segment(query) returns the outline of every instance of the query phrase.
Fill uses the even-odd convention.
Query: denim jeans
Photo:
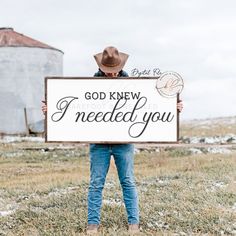
[[[100,214],[102,202],[102,192],[106,178],[107,173],[109,169],[111,154],[114,158],[119,178],[120,183],[122,187],[123,194],[123,198],[125,205],[129,224],[139,224],[139,216],[138,197],[135,183],[134,174],[134,144],[90,144],[90,182],[88,196],[88,224],[100,224]]]

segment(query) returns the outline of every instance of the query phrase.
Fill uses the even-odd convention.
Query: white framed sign
[[[144,78],[130,77],[120,77],[116,78],[100,77],[47,77],[45,80],[45,97],[47,108],[45,123],[45,128],[46,132],[45,139],[46,142],[72,142],[95,143],[168,143],[178,142],[179,130],[179,117],[177,109],[178,93],[173,93],[173,90],[163,85],[163,79],[155,77]]]

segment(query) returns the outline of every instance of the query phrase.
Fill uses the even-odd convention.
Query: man
[[[88,221],[87,234],[97,234],[100,222],[100,214],[102,203],[102,193],[109,168],[111,156],[113,156],[118,174],[123,193],[123,197],[128,218],[129,230],[131,234],[139,232],[139,215],[138,196],[135,182],[134,171],[134,144],[111,144],[90,144],[90,181],[88,195]],[[124,66],[128,58],[127,54],[120,52],[114,47],[106,47],[102,53],[99,53],[94,56],[99,68],[98,72],[95,73],[94,77],[107,77],[111,78],[122,77],[127,77],[128,75],[123,69]],[[182,103],[180,101],[177,105],[178,110],[181,111],[183,107]],[[47,108],[46,104],[41,108],[45,114]]]
[[[104,186],[107,173],[109,169],[111,156],[113,156],[116,165],[119,178],[123,193],[123,197],[128,217],[129,229],[130,232],[139,232],[139,215],[138,196],[135,182],[133,165],[134,165],[134,144],[90,144],[90,182],[88,196],[88,226],[87,233],[97,232],[100,221],[100,212],[102,201],[102,191]],[[94,56],[100,70],[94,74],[95,77],[107,77],[111,78],[122,77],[126,77],[129,75],[124,71],[122,70],[128,58],[127,54],[120,52],[114,47],[106,47],[102,53],[99,53]]]

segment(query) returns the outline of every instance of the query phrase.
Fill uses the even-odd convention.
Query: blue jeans
[[[102,202],[102,191],[104,186],[107,173],[109,169],[111,154],[114,158],[120,182],[123,192],[123,197],[128,217],[128,224],[139,224],[139,216],[138,197],[135,183],[133,166],[134,162],[134,144],[90,144],[90,182],[88,196],[88,224],[100,224],[100,214]]]

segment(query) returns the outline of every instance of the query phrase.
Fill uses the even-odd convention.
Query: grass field
[[[236,134],[236,116],[232,116],[234,117],[222,117],[211,119],[206,119],[192,120],[185,122],[181,122],[180,125],[180,136],[189,136],[187,137],[198,136],[202,137],[211,136],[215,136],[215,135],[219,136],[223,136],[229,134]]]
[[[150,151],[137,152],[135,158],[135,168],[136,180],[139,194],[141,235],[236,235],[236,154],[234,150],[231,154],[212,154],[190,155],[182,149],[160,150],[158,152]],[[48,149],[45,143],[30,143],[0,144],[0,209],[2,216],[0,216],[0,235],[27,235],[31,236],[38,235],[84,235],[87,222],[87,197],[89,174],[88,146],[76,146],[72,149]],[[118,180],[115,166],[112,162],[104,190],[100,235],[127,235],[127,221],[125,209],[122,200],[122,192]]]

